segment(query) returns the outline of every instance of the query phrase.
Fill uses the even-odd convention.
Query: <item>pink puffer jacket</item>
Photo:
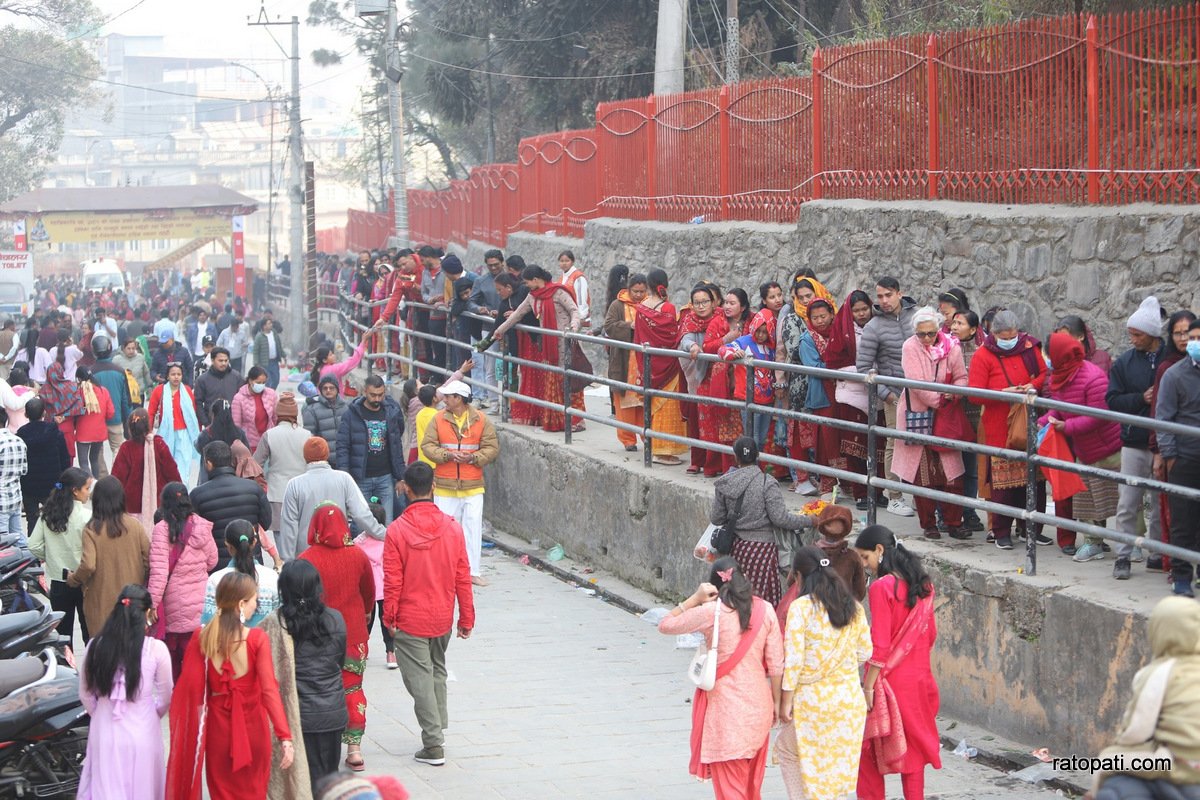
[[[193,514],[189,519],[188,541],[169,576],[170,552],[174,545],[169,542],[167,522],[160,522],[155,525],[151,539],[149,590],[153,606],[160,615],[164,613],[164,594],[167,632],[176,633],[194,631],[199,627],[209,572],[217,563],[218,555],[210,521]]]
[[[1053,410],[1039,418],[1039,425],[1044,427],[1051,418],[1065,420],[1064,432],[1076,458],[1080,463],[1093,464],[1121,450],[1120,424],[1092,417]],[[1047,395],[1058,401],[1104,410],[1108,409],[1105,397],[1109,385],[1108,378],[1101,368],[1086,360],[1071,379],[1056,392],[1051,392],[1047,381]]]
[[[244,384],[235,394],[231,402],[231,412],[234,424],[245,432],[249,449],[253,453],[256,449],[261,436],[255,425],[256,410],[255,401],[248,387]],[[264,389],[262,395],[263,405],[268,417],[267,430],[275,426],[277,421],[275,410],[277,395],[275,391],[269,387]]]

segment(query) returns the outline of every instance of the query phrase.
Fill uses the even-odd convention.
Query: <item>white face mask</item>
[[[254,383],[250,384],[252,392],[256,394],[260,394],[264,391],[266,387],[266,383]]]

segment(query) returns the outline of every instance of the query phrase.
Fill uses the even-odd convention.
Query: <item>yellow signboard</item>
[[[230,235],[231,217],[203,215],[191,210],[164,210],[152,212],[122,212],[104,213],[70,212],[49,213],[28,217],[26,227],[29,243],[85,243],[101,241],[122,241],[168,239],[192,239]]]

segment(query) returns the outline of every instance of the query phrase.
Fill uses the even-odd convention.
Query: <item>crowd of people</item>
[[[8,322],[0,336],[8,357],[0,388],[0,523],[7,532],[29,533],[27,546],[46,566],[51,607],[64,613],[63,634],[82,635],[81,694],[93,720],[80,797],[199,797],[204,784],[210,797],[316,797],[343,767],[361,774],[367,701],[363,688],[371,632],[378,623],[388,670],[398,670],[414,701],[423,734],[418,762],[444,764],[446,649],[453,634],[466,639],[474,626],[473,585],[487,585],[481,573],[483,466],[498,457],[496,433],[461,380],[409,387],[405,408],[390,397],[378,375],[357,384],[349,379],[367,344],[340,363],[329,346],[313,351],[310,375],[293,392],[278,386],[284,351],[268,311],[255,311],[234,298],[214,320],[212,288],[188,290],[186,281],[161,294],[150,278],[137,301],[120,293],[81,293],[60,279],[40,287],[43,312],[30,319],[23,336]],[[385,778],[373,789],[384,797],[403,797],[403,787]],[[170,759],[164,753],[158,719],[170,712]],[[30,376],[32,362],[46,369],[41,381]]]

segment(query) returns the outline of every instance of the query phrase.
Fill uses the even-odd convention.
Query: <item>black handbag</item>
[[[713,531],[710,541],[710,550],[718,555],[722,556],[731,554],[737,539],[737,524],[743,505],[745,494],[749,487],[749,483],[737,500],[732,516],[724,524]]]

